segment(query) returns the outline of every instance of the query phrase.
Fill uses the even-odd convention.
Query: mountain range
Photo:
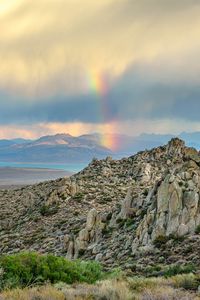
[[[95,135],[83,135],[78,137],[74,137],[68,134],[57,134],[52,136],[44,136],[36,140],[26,140],[22,139],[6,140],[0,140],[0,161],[23,162],[50,162],[57,163],[80,162],[85,162],[90,161],[94,157],[102,158],[106,156],[112,154],[110,150],[100,145],[98,141],[98,137]]]
[[[170,139],[175,137],[175,135],[169,134],[164,135],[158,134],[148,134],[144,133],[140,135],[136,136],[121,135],[119,134],[111,135],[107,134],[105,139],[109,140],[114,139],[118,145],[117,149],[113,150],[105,147],[101,145],[101,135],[96,133],[92,134],[87,134],[76,137],[69,134],[60,134],[43,136],[35,140],[31,140],[20,138],[7,140],[7,139],[0,140],[0,162],[23,162],[46,163],[52,162],[55,163],[68,163],[77,162],[75,163],[84,162],[86,163],[95,157],[99,159],[108,156],[112,156],[115,158],[119,158],[125,156],[134,154],[144,149],[150,149],[164,144]],[[185,140],[187,146],[194,147],[200,150],[200,132],[194,132],[188,133],[184,132],[176,136],[179,138]]]

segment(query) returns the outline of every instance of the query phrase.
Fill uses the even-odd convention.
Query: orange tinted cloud
[[[158,133],[165,134],[169,133],[177,134],[183,131],[188,131],[189,127],[191,129],[189,131],[200,131],[200,122],[195,122],[191,123],[184,120],[171,120],[167,119],[149,120],[140,119],[135,121],[123,121],[116,123],[114,122],[102,124],[82,123],[78,122],[68,123],[43,123],[32,125],[3,126],[2,124],[0,127],[0,139],[7,138],[13,138],[20,137],[30,139],[35,139],[43,135],[51,135],[59,133],[68,133],[72,135],[77,136],[88,133],[92,133],[99,132],[103,134],[122,134],[124,133],[131,136],[135,136],[140,134],[144,132],[149,133]],[[108,141],[109,143],[112,141]]]

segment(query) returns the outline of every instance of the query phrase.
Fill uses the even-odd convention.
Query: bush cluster
[[[22,253],[11,255],[0,256],[0,289],[2,290],[6,288],[24,287],[36,284],[41,284],[47,282],[54,283],[62,281],[68,284],[71,284],[75,282],[82,282],[93,283],[97,280],[101,279],[102,273],[101,266],[96,262],[70,261],[62,257],[57,257],[53,255],[41,255],[34,252],[28,253]]]
[[[166,244],[168,242],[169,238],[169,237],[161,235],[159,236],[155,239],[153,243],[154,243],[155,247],[159,248]]]
[[[198,225],[195,230],[196,235],[197,234],[200,234],[200,225]]]
[[[57,206],[53,206],[51,207],[47,205],[46,206],[45,204],[41,206],[40,211],[41,215],[44,216],[50,216],[57,213],[58,209],[58,208]]]
[[[165,270],[163,275],[166,277],[169,277],[174,276],[180,274],[187,274],[195,272],[196,270],[195,266],[193,264],[190,264],[186,265],[172,265],[170,266]]]

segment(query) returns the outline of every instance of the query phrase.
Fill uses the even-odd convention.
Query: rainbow
[[[103,74],[95,72],[90,72],[88,76],[88,87],[90,91],[102,97],[104,97],[108,95],[109,89],[106,76]]]
[[[118,149],[119,147],[119,141],[116,134],[117,130],[117,120],[111,120],[110,122],[106,122],[109,118],[108,97],[109,91],[109,83],[108,77],[105,73],[95,72],[88,72],[87,75],[86,87],[87,91],[96,95],[100,103],[100,117],[102,124],[98,128],[101,134],[101,145],[110,149],[114,151]]]
[[[101,131],[101,145],[110,149],[114,151],[118,150],[120,146],[120,142],[119,139],[115,133],[117,129],[117,126],[116,122],[112,122],[107,125]],[[109,131],[106,129],[109,125]]]

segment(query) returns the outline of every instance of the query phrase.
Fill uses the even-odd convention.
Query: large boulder
[[[85,227],[79,231],[78,236],[75,238],[73,243],[71,243],[70,239],[67,235],[65,238],[65,244],[68,243],[68,245],[67,256],[71,258],[77,258],[83,253],[87,250],[90,244],[93,243],[95,244],[102,236],[102,231],[105,227],[105,223],[102,221],[103,217],[98,213],[96,209],[91,209],[88,213]]]
[[[88,231],[92,230],[93,226],[94,227],[96,221],[97,215],[98,214],[96,209],[94,208],[95,209],[91,209],[88,214],[87,216],[87,220],[86,225],[87,230],[90,230]]]

